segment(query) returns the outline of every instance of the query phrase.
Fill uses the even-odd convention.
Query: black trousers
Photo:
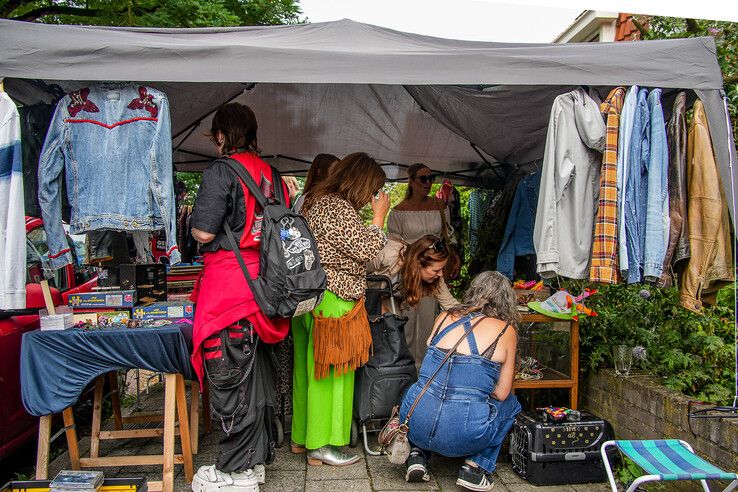
[[[275,451],[274,406],[275,371],[270,346],[262,342],[249,322],[245,321],[227,328],[207,338],[203,344],[205,372],[209,386],[212,416],[223,435],[219,442],[216,468],[225,473],[245,471],[257,464],[267,464],[273,462]]]

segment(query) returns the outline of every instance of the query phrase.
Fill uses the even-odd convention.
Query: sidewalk
[[[277,450],[277,460],[266,468],[266,484],[259,489],[264,492],[319,492],[426,491],[461,491],[466,490],[454,485],[461,460],[435,457],[430,462],[431,481],[427,483],[405,483],[404,478],[404,466],[393,465],[383,456],[366,456],[361,445],[349,450],[362,456],[358,463],[346,467],[308,466],[304,455],[293,455],[287,445]],[[540,491],[555,492],[608,492],[607,484],[588,484],[568,486],[535,487],[528,484],[512,471],[509,463],[500,463],[495,475],[495,492],[513,491],[518,492]],[[118,441],[102,441],[101,446],[101,456],[121,454],[144,454],[160,452],[162,446],[150,439],[131,439]],[[200,466],[214,463],[217,450],[218,432],[214,431],[207,435],[203,435],[202,426],[199,452],[194,458],[195,472]],[[141,467],[101,468],[106,477],[146,476],[148,480],[161,480],[161,466],[142,466]],[[160,385],[153,387],[149,395],[142,394],[141,406],[145,412],[162,408],[163,391]],[[69,468],[69,453],[65,452],[49,465],[49,476],[53,477],[60,470]],[[184,480],[183,466],[175,466],[175,491],[184,492],[191,490]],[[86,453],[89,449],[89,436],[80,441],[80,451]],[[103,429],[112,429],[112,421],[104,423]],[[123,408],[123,413],[128,414],[131,410]]]

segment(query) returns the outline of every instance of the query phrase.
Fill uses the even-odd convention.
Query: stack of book
[[[50,484],[49,492],[94,492],[100,489],[104,480],[104,476],[102,472],[98,471],[81,471],[63,470],[58,474]]]

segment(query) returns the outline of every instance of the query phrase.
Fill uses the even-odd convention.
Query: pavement
[[[343,467],[319,466],[308,466],[304,455],[291,454],[288,443],[278,449],[275,461],[266,467],[266,484],[259,489],[264,492],[362,492],[385,491],[464,491],[455,482],[462,460],[434,456],[429,463],[430,483],[407,483],[404,479],[404,466],[391,464],[384,456],[371,456],[366,454],[361,443],[355,448],[345,448],[346,451],[358,453],[360,457],[359,463]],[[606,483],[537,487],[530,485],[513,471],[509,462],[503,456],[494,475],[495,486],[493,490],[497,492],[513,491],[518,492],[539,491],[544,492],[608,492],[610,487]],[[100,456],[128,454],[147,454],[161,452],[161,445],[153,439],[131,439],[101,442]],[[205,435],[202,424],[199,453],[194,457],[194,469],[214,463],[217,452],[218,430]],[[136,467],[117,467],[99,468],[108,477],[127,477],[144,475],[151,481],[162,480],[161,466],[140,466]],[[146,395],[142,395],[141,407],[144,412],[163,408],[161,385],[157,385]],[[68,452],[64,452],[49,465],[49,476],[53,477],[60,470],[69,468]],[[185,482],[183,467],[176,465],[175,490],[181,492],[192,490]],[[80,440],[80,452],[87,453],[89,449],[89,436]],[[112,429],[112,421],[103,424],[103,429]],[[131,409],[123,408],[124,415],[131,413]]]

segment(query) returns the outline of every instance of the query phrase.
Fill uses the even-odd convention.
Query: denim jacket
[[[511,279],[513,278],[515,257],[535,253],[533,241],[533,230],[536,213],[541,175],[541,170],[523,179],[518,186],[513,202],[504,233],[501,248],[497,260],[497,270],[504,275]]]
[[[648,91],[641,88],[638,93],[628,158],[625,162],[627,166],[627,181],[625,193],[625,226],[627,250],[627,283],[636,283],[642,281],[642,272],[644,260],[647,180],[647,166],[650,156],[650,117],[647,99]]]
[[[39,162],[39,200],[47,233],[51,268],[59,268],[73,261],[62,225],[60,188],[62,171],[66,172],[67,192],[72,211],[70,223],[72,234],[102,229],[137,231],[166,230],[167,252],[171,264],[179,263],[181,257],[176,244],[170,117],[167,98],[164,93],[147,87],[118,83],[102,83],[67,94],[58,104],[47,135]]]
[[[668,185],[667,181],[668,169],[668,147],[663,110],[660,99],[662,93],[661,89],[653,89],[648,97],[648,105],[650,113],[650,155],[647,164],[648,176],[645,231],[644,264],[644,278],[649,281],[658,281],[663,271],[663,264],[669,239],[669,229],[670,225]]]

